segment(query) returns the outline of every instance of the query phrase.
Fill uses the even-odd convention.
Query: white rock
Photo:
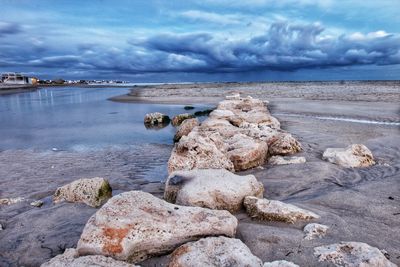
[[[10,205],[25,201],[25,199],[21,197],[16,197],[18,198],[6,198],[0,199],[0,205]]]
[[[264,189],[262,183],[258,182],[256,178],[252,175],[240,176],[232,173],[224,169],[196,169],[189,171],[177,171],[172,173],[167,179],[165,188],[164,197],[167,201],[181,205],[190,206],[198,206],[213,209],[224,209],[233,212],[239,211],[243,205],[243,201],[246,196],[251,196],[262,197]]]
[[[263,199],[258,198],[249,196],[244,199],[244,205],[249,216],[262,220],[275,221],[281,221],[289,223],[294,223],[299,220],[309,220],[319,218],[319,216],[311,211],[305,210],[293,205],[284,203],[280,201]]]
[[[323,159],[329,162],[337,164],[347,168],[362,167],[367,167],[375,164],[375,162],[371,151],[365,146],[361,144],[354,144],[344,148],[327,148],[323,154]]]
[[[343,242],[314,248],[314,253],[319,259],[319,261],[327,261],[332,263],[337,266],[366,267],[397,267],[394,263],[390,262],[378,248],[372,247],[365,243],[357,242]]]
[[[239,93],[235,93],[237,94],[227,95],[225,98],[228,100],[238,100],[240,99],[240,95]]]
[[[131,191],[117,195],[112,198],[90,218],[85,227],[77,246],[79,255],[100,255],[110,256],[116,259],[135,263],[140,262],[152,256],[168,253],[177,247],[189,241],[197,240],[202,237],[223,235],[231,237],[235,235],[237,224],[237,219],[227,211],[221,210],[213,210],[197,207],[190,207],[174,205],[141,191]]]
[[[327,231],[329,228],[328,226],[316,223],[310,223],[305,226],[303,230],[305,234],[305,235],[304,239],[309,240],[311,240],[317,238],[321,238],[326,235]]]
[[[306,159],[303,157],[292,157],[272,156],[268,161],[269,164],[274,165],[282,165],[297,164],[301,164],[306,162]]]
[[[43,263],[40,267],[106,267],[110,266],[115,267],[135,267],[136,265],[131,264],[121,261],[114,260],[113,258],[100,255],[96,255],[84,256],[80,257],[75,249],[66,249],[64,253],[53,258],[47,262]]]
[[[262,261],[251,253],[249,249],[241,240],[232,238],[220,237],[208,237],[195,242],[191,242],[183,245],[176,249],[171,255],[171,260],[168,267],[198,267],[213,266],[217,267],[224,266],[247,266],[251,267],[262,266]]]
[[[157,125],[162,124],[169,123],[170,119],[168,116],[159,112],[153,112],[155,113],[150,113],[145,115],[144,119],[144,123],[146,124]]]
[[[192,131],[194,127],[198,126],[200,124],[198,119],[196,118],[194,118],[190,119],[185,119],[179,127],[174,137],[174,141],[176,142],[179,141],[182,136],[186,136],[187,135]]]
[[[41,200],[37,200],[32,202],[31,201],[30,205],[36,207],[40,207],[45,203]]]
[[[299,265],[297,265],[291,262],[284,260],[280,260],[278,261],[268,262],[264,263],[263,267],[299,267]]]
[[[103,178],[97,177],[95,178],[87,178],[76,180],[71,183],[58,188],[54,194],[53,200],[56,204],[62,201],[75,202],[81,202],[93,207],[97,207],[100,206],[108,200],[112,195],[112,190],[107,180]]]
[[[0,231],[4,230],[3,226],[2,225],[1,223],[0,225]]]

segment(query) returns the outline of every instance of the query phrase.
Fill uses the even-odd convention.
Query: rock
[[[194,116],[198,117],[207,116],[214,110],[211,109],[205,109],[207,110],[203,110],[194,112]]]
[[[1,223],[0,225],[0,231],[4,230],[3,226],[2,225]]]
[[[195,108],[192,106],[185,106],[184,109],[187,110],[192,110]]]
[[[305,235],[304,239],[309,240],[311,240],[317,238],[321,238],[326,235],[326,233],[329,228],[328,226],[316,223],[310,223],[305,226],[303,230],[305,234]]]
[[[314,248],[314,255],[318,257],[320,261],[327,261],[332,263],[337,266],[344,266],[375,267],[381,266],[384,267],[395,267],[396,265],[388,260],[384,255],[378,248],[372,247],[365,243],[357,242],[343,242]]]
[[[240,99],[240,95],[239,93],[235,93],[235,94],[225,96],[226,99],[229,100],[238,100]]]
[[[6,198],[0,199],[0,205],[10,205],[25,201],[25,199],[21,197],[16,197],[18,198]]]
[[[268,151],[268,147],[266,143],[258,141],[246,135],[242,134],[237,134],[232,137],[226,140],[228,146],[228,150],[227,154],[229,158],[234,165],[235,171],[239,171],[246,170],[251,168],[256,167],[264,163],[267,157]]]
[[[63,186],[57,189],[53,197],[53,202],[58,203],[64,200],[70,202],[79,202],[84,203],[92,207],[98,207],[105,203],[112,195],[112,190],[110,185],[108,181],[103,178],[98,177],[94,178],[88,178],[76,180],[69,184]]]
[[[164,197],[167,201],[181,205],[190,206],[195,206],[204,207],[212,209],[222,209],[227,210],[233,213],[238,211],[242,208],[244,197],[251,196],[262,197],[264,189],[262,183],[258,182],[256,178],[252,175],[240,176],[232,173],[224,169],[197,169],[189,171],[177,171],[172,173],[167,179],[164,193]]]
[[[130,264],[122,261],[114,260],[113,258],[100,255],[96,255],[84,256],[80,257],[75,249],[69,248],[71,249],[66,249],[64,253],[53,258],[49,261],[42,264],[41,267],[100,267],[104,267],[108,266],[119,267],[134,267],[137,265]]]
[[[145,115],[144,119],[144,123],[147,124],[154,125],[167,124],[170,122],[170,118],[166,115],[159,112],[154,112],[156,113],[150,113]]]
[[[271,155],[288,155],[300,152],[302,149],[301,145],[291,134],[282,132],[281,133],[274,138],[274,139],[270,140],[269,149],[270,156]]]
[[[176,249],[171,255],[171,259],[168,267],[194,267],[213,266],[217,267],[224,266],[262,266],[262,261],[251,253],[250,249],[240,240],[238,239],[223,237],[208,237],[195,242],[191,242],[183,245]]]
[[[323,159],[329,162],[348,168],[363,167],[367,167],[375,164],[375,162],[371,151],[365,146],[361,144],[354,144],[344,148],[327,148],[323,154]]]
[[[223,235],[231,237],[235,235],[237,224],[237,219],[227,211],[221,210],[213,210],[197,207],[188,207],[171,204],[148,193],[140,191],[130,191],[114,196],[88,220],[77,246],[79,255],[100,255],[110,256],[116,259],[135,263],[140,262],[150,257],[167,253],[187,242],[197,240],[202,237]]]
[[[41,200],[37,200],[32,202],[31,201],[30,205],[36,207],[40,207],[45,203]]]
[[[209,137],[204,137],[196,131],[192,131],[188,136],[183,136],[178,143],[175,144],[168,162],[168,169],[169,173],[178,170],[189,170],[197,168],[200,169],[218,169],[223,168],[234,172],[234,165],[223,151],[218,148],[217,145],[222,142],[222,137],[218,134],[207,136]],[[224,144],[220,144],[221,147]]]
[[[185,114],[180,114],[173,117],[171,122],[173,126],[176,126],[174,127],[181,125],[181,124],[184,120],[194,118],[195,116],[191,114],[187,113],[183,113]]]
[[[264,263],[263,267],[299,267],[299,265],[297,265],[291,262],[284,260],[280,260],[278,261],[268,262]]]
[[[194,127],[199,126],[200,124],[199,120],[196,118],[192,118],[194,119],[185,119],[179,127],[174,137],[174,142],[178,142],[182,136],[186,136],[187,135],[192,131]]]
[[[290,223],[294,223],[299,220],[307,220],[319,218],[318,215],[310,211],[305,210],[293,205],[284,203],[280,201],[263,199],[251,196],[249,196],[244,199],[244,205],[246,210],[250,217],[255,218],[262,220],[273,221],[280,221]]]
[[[272,165],[280,165],[297,164],[301,164],[306,162],[306,159],[303,157],[288,157],[276,156],[272,156],[268,161],[269,164]]]

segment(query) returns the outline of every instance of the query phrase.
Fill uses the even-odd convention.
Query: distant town
[[[0,85],[8,86],[23,85],[27,86],[32,85],[32,86],[37,85],[63,85],[86,84],[124,84],[129,82],[117,80],[66,80],[59,78],[53,80],[45,79],[41,79],[37,77],[32,77],[24,75],[20,73],[12,72],[1,73]]]

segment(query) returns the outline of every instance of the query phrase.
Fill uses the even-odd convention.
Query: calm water
[[[28,148],[44,150],[56,148],[60,150],[77,150],[96,149],[108,146],[131,145],[142,143],[150,143],[171,144],[175,129],[170,125],[160,130],[146,130],[143,124],[143,119],[146,113],[159,111],[170,116],[186,112],[182,105],[167,105],[124,103],[113,102],[106,100],[110,97],[127,93],[130,89],[124,88],[88,88],[65,87],[61,88],[47,88],[28,93],[0,96],[0,150],[9,149],[24,149]],[[196,106],[194,110],[188,112],[193,112],[207,108],[206,106]]]

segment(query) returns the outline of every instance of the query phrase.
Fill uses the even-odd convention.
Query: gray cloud
[[[0,37],[7,35],[10,35],[19,33],[22,31],[22,27],[19,24],[15,23],[0,21]]]

